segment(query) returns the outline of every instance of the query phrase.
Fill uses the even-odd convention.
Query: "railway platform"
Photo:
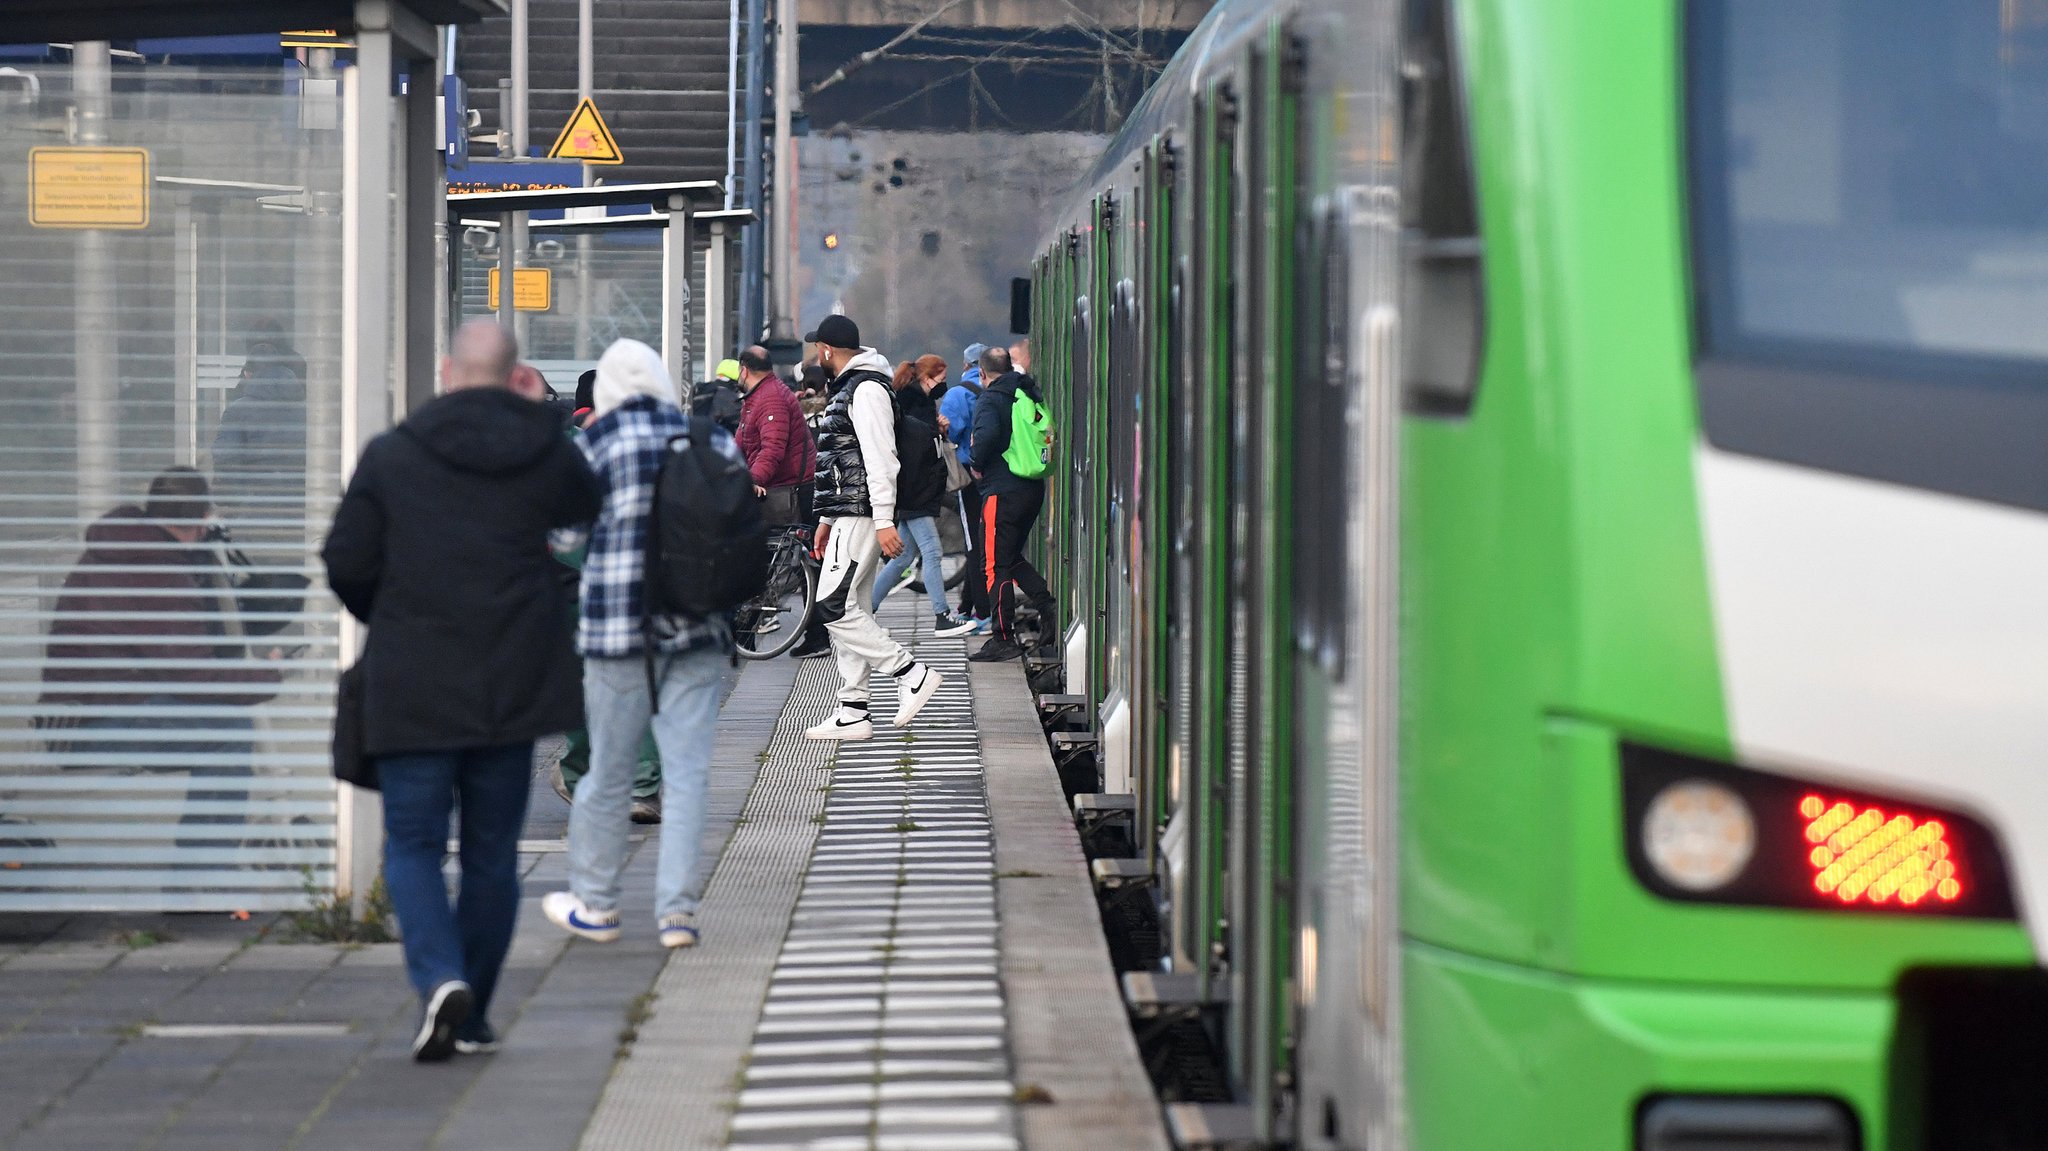
[[[655,841],[639,836],[626,886],[626,937],[608,946],[567,939],[538,913],[539,896],[563,885],[562,808],[540,763],[524,849],[527,899],[494,1016],[504,1044],[498,1053],[418,1066],[407,1058],[414,1013],[396,945],[297,941],[289,917],[6,917],[0,930],[0,1148],[529,1148],[966,1151],[1165,1148],[1167,1142],[1112,971],[1083,854],[1020,665],[968,665],[969,640],[937,640],[902,596],[883,615],[948,681],[912,729],[841,747],[805,741],[801,732],[830,709],[837,678],[829,661],[747,663],[733,675],[720,720],[706,852],[717,856],[699,920],[706,932],[698,948],[665,953],[648,918]]]

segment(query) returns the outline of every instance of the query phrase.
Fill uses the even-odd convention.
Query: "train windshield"
[[[1906,407],[1937,408],[1949,403],[1930,390],[1966,394],[1940,431],[1951,440],[2040,430],[2048,418],[2048,112],[2048,0],[1699,0],[1689,6],[1686,57],[1697,339],[1700,359],[1775,366],[1779,375],[1748,378],[1702,400],[1710,440],[1782,440],[1803,430],[1837,441],[1820,463],[1868,473],[1885,470],[1876,458],[1925,440],[1928,426],[1841,428],[1844,412],[1825,410],[1845,399],[1858,378],[1884,384],[1848,401],[1894,396]],[[2048,474],[1958,459],[1917,465],[1920,474],[1884,476],[2027,505],[2048,503]],[[1800,372],[1830,374],[1832,385],[1798,377]]]

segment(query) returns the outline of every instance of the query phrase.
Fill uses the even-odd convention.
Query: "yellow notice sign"
[[[514,308],[521,311],[547,311],[551,309],[551,270],[544,268],[518,268],[514,275]],[[489,269],[487,307],[494,310],[500,307],[500,269],[494,266]]]
[[[150,152],[142,148],[48,146],[31,148],[29,160],[31,225],[41,228],[109,229],[144,229],[150,222]]]
[[[623,164],[623,156],[609,128],[592,100],[586,98],[581,101],[547,153],[548,159],[571,159],[593,164]]]

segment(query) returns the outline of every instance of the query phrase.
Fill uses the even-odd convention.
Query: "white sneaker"
[[[897,679],[900,704],[892,723],[898,727],[907,727],[935,693],[943,681],[943,676],[925,665],[918,664]],[[917,677],[915,683],[910,682],[913,675]]]
[[[676,913],[660,919],[658,927],[660,941],[665,948],[676,949],[695,946],[700,941],[700,933],[694,922],[694,917],[688,913]]]
[[[823,722],[806,730],[806,737],[813,740],[859,741],[873,738],[873,726],[867,712],[852,712],[842,709]]]
[[[589,909],[573,892],[557,891],[549,893],[543,898],[542,909],[546,917],[552,922],[575,935],[596,942],[609,942],[617,940],[620,935],[618,911],[600,912]]]

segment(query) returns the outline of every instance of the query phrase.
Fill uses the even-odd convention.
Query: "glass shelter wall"
[[[343,451],[342,86],[303,72],[164,67],[97,69],[84,62],[25,67],[41,84],[32,97],[0,104],[0,334],[0,829],[0,909],[259,909],[295,906],[334,884],[336,802],[327,749],[341,640],[339,608],[326,592],[316,553],[341,487]]]

